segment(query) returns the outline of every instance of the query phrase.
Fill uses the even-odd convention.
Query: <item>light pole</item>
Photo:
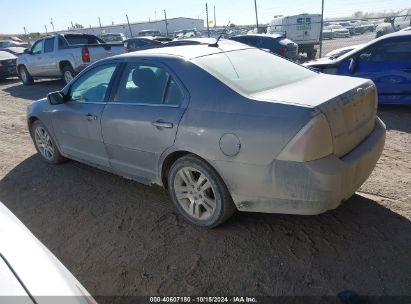
[[[169,34],[168,31],[168,24],[166,10],[164,9],[165,24],[166,26],[166,32],[167,38]]]
[[[259,31],[258,15],[257,6],[257,0],[254,0],[255,8],[256,21],[257,35]]]
[[[214,7],[214,27],[215,29],[217,25],[216,18],[216,13],[215,4]]]
[[[50,21],[51,27],[52,25],[53,32],[55,32],[54,23],[53,24],[53,20],[51,17]]]
[[[100,30],[100,35],[102,35],[102,26],[100,17],[98,17]]]
[[[133,35],[131,27],[129,20],[129,18],[127,14],[126,15],[127,21],[130,33],[130,36],[132,39]]]
[[[320,41],[320,47],[319,58],[323,57],[322,56],[323,40],[323,32],[324,16],[324,0],[322,0],[322,7],[321,20],[321,24]]]
[[[210,38],[209,23],[208,7],[208,5],[206,2],[206,14],[207,30],[207,34],[208,38]]]

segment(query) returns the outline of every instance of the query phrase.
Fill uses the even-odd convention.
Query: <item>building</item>
[[[175,31],[183,29],[191,29],[195,28],[200,31],[204,29],[204,20],[202,19],[187,18],[183,17],[179,17],[177,18],[173,18],[167,19],[168,26],[166,30],[166,23],[164,19],[162,20],[143,22],[130,23],[130,25],[132,34],[127,23],[114,25],[102,25],[101,29],[98,27],[93,27],[78,29],[70,30],[71,32],[75,31],[75,32],[91,34],[96,35],[111,33],[124,33],[127,37],[136,36],[140,31],[147,30],[159,30],[162,34],[166,35],[168,28],[168,33],[171,34]]]

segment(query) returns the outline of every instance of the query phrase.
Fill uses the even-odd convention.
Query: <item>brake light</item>
[[[282,47],[281,49],[280,47],[280,53],[284,55],[287,51],[287,48],[286,47]]]
[[[85,63],[89,63],[90,61],[90,53],[88,48],[87,47],[83,47],[82,50],[82,61]]]
[[[333,141],[329,124],[324,114],[320,114],[311,119],[311,120],[307,125],[300,130],[297,134],[287,145],[282,151],[277,158],[278,160],[302,162],[316,160],[327,156],[333,153]]]

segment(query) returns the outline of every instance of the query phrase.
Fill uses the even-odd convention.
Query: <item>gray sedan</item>
[[[385,138],[385,126],[376,115],[377,97],[375,85],[369,80],[320,74],[266,52],[231,41],[215,44],[168,47],[135,52],[102,60],[83,71],[61,91],[49,94],[48,98],[31,103],[28,108],[28,125],[36,148],[46,162],[56,164],[70,158],[146,184],[157,184],[166,187],[177,210],[191,223],[205,227],[216,227],[237,211],[297,214],[318,214],[334,208],[353,194],[370,175],[383,150]]]

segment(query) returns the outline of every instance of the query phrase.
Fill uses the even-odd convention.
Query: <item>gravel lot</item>
[[[27,88],[15,80],[0,83],[0,200],[16,214],[22,221],[73,273],[93,295],[334,295],[343,290],[351,289],[362,295],[411,295],[411,108],[399,107],[384,107],[378,112],[388,127],[386,148],[373,174],[358,193],[336,210],[317,216],[296,216],[238,213],[222,227],[214,230],[205,230],[188,225],[174,210],[166,192],[162,188],[144,186],[72,161],[59,166],[46,165],[37,154],[26,129],[25,109],[30,100],[41,98],[47,93],[61,88],[60,81],[45,81]]]

